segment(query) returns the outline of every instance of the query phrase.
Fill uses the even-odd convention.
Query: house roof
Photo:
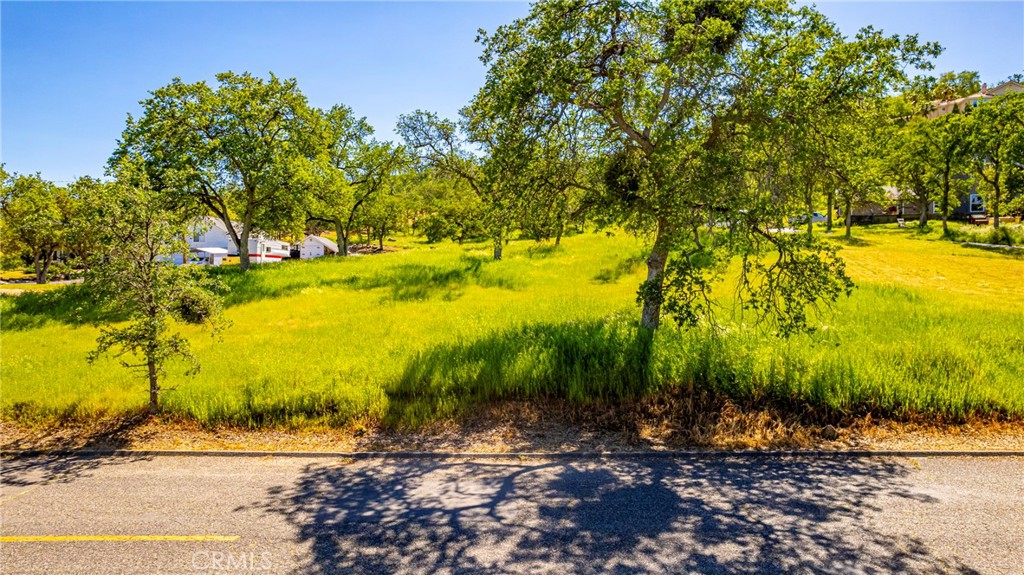
[[[311,235],[307,235],[302,242],[304,245],[307,242],[313,242],[318,243],[325,247],[328,250],[336,253],[339,252],[339,247],[335,242],[323,237],[319,236]]]
[[[1001,95],[1007,92],[1017,92],[1024,91],[1024,84],[1011,80],[1002,83],[992,88],[983,91],[988,94],[996,96]]]
[[[209,216],[204,216],[199,219],[199,227],[209,230],[215,228],[219,230],[225,234],[231,236],[228,233],[227,227],[220,218]],[[250,239],[268,240],[279,241],[275,238],[257,229],[253,228],[250,234]],[[240,234],[242,226],[239,222],[232,221],[232,226],[237,234]]]
[[[225,248],[213,247],[193,247],[190,251],[206,253],[214,255],[228,255],[229,251]]]
[[[938,116],[942,115],[949,110],[949,106],[955,106],[960,108],[969,103],[978,100],[982,100],[1003,95],[1008,92],[1019,92],[1024,91],[1024,85],[1018,82],[1010,80],[1002,83],[994,87],[990,88],[983,85],[982,90],[978,92],[958,98],[950,100],[936,100],[931,103],[933,109],[931,116]]]

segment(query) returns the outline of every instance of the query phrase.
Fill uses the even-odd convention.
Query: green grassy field
[[[664,326],[651,342],[637,337],[634,295],[643,273],[643,243],[627,235],[598,233],[566,237],[559,249],[526,241],[511,242],[503,262],[489,262],[487,245],[429,245],[403,238],[404,250],[384,255],[288,262],[258,267],[244,276],[229,267],[218,271],[232,288],[226,313],[233,324],[220,341],[189,331],[204,369],[193,379],[172,368],[162,400],[168,413],[207,424],[266,425],[412,425],[450,416],[485,401],[506,398],[559,397],[580,401],[654,392],[673,385],[712,390],[742,403],[776,406],[831,417],[869,413],[885,416],[925,415],[957,420],[977,415],[1024,418],[1024,257],[968,248],[914,230],[880,227],[857,230],[842,252],[859,287],[828,316],[820,318],[825,331],[780,341],[764,335],[725,310],[723,334]],[[87,419],[136,411],[147,401],[144,381],[110,359],[90,365],[85,360],[98,332],[86,322],[89,312],[76,286],[50,292],[2,298],[1,410],[3,418],[22,422]]]

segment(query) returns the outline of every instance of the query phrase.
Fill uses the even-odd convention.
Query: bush
[[[986,226],[951,225],[947,237],[955,241],[991,244],[995,245],[1024,246],[1024,224],[1003,224],[998,228]]]

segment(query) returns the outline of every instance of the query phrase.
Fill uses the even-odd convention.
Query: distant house
[[[218,218],[210,217],[202,217],[193,228],[191,237],[187,238],[191,250],[202,248],[218,248],[226,250],[226,255],[237,256],[238,251],[223,221]],[[266,263],[277,262],[290,256],[290,243],[278,240],[254,229],[250,234],[248,246],[251,263]],[[240,224],[233,222],[236,232],[241,230]]]
[[[920,217],[922,208],[926,210],[930,218],[940,217],[941,208],[938,202],[931,202],[926,206],[920,206],[911,194],[892,186],[884,186],[885,198],[877,203],[872,202],[855,207],[851,214],[856,222],[881,222],[892,221],[897,218],[916,219]],[[931,103],[931,110],[927,116],[930,120],[957,111],[963,112],[976,107],[993,98],[1014,92],[1024,92],[1024,85],[1015,81],[1006,81],[993,88],[989,88],[983,84],[980,92],[952,100],[939,100]],[[978,184],[974,175],[958,174],[952,178],[963,181],[974,180],[968,191],[951,197],[949,214],[952,219],[973,220],[987,213],[982,195],[978,193]],[[841,208],[837,213],[842,214]]]
[[[962,112],[993,98],[1007,93],[1024,91],[1024,85],[1015,81],[1006,81],[993,88],[989,88],[983,83],[981,91],[976,93],[952,100],[939,100],[931,103],[931,110],[927,116],[930,120],[951,113],[955,108]]]
[[[899,217],[916,218],[920,216],[921,208],[912,195],[892,186],[883,186],[886,199],[883,203],[870,202],[853,208],[852,216],[859,217],[890,215]],[[925,208],[930,213],[935,213],[935,202],[930,202]]]
[[[911,195],[891,186],[884,186],[886,201],[879,203],[872,202],[855,207],[852,211],[852,215],[860,221],[877,216],[893,216],[910,219],[916,219],[920,217],[921,207]],[[950,216],[954,219],[966,220],[973,216],[985,215],[985,206],[981,195],[977,193],[976,182],[968,193],[960,194],[950,198]],[[938,218],[941,212],[939,202],[932,201],[925,207],[930,218]]]
[[[337,244],[329,239],[314,235],[307,235],[302,241],[297,244],[300,259],[308,259],[332,255],[336,255],[340,252]]]

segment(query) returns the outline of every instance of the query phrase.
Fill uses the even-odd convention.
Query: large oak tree
[[[561,105],[587,115],[602,126],[590,148],[609,151],[605,182],[622,222],[652,235],[647,278],[638,295],[642,303],[641,326],[657,328],[664,302],[677,319],[689,323],[708,316],[710,287],[730,255],[744,256],[741,284],[746,303],[763,317],[775,317],[784,331],[808,327],[807,307],[833,300],[850,286],[840,259],[810,236],[774,233],[789,212],[800,210],[805,190],[799,177],[821,154],[816,131],[859,101],[882,97],[902,76],[906,64],[926,65],[923,57],[937,48],[867,29],[848,39],[812,7],[792,7],[783,1],[668,0],[659,2],[552,0],[535,3],[527,17],[481,36],[488,72],[485,88],[496,106],[509,110],[546,111]]]
[[[256,229],[271,232],[293,231],[300,228],[304,216],[302,186],[289,185],[289,178],[303,171],[295,165],[307,162],[315,153],[307,139],[310,110],[294,79],[283,80],[271,74],[266,80],[251,75],[226,72],[217,75],[218,86],[212,88],[205,82],[187,84],[178,79],[152,92],[151,97],[141,102],[144,111],[138,119],[129,116],[121,141],[111,161],[112,166],[126,156],[139,156],[145,161],[152,186],[172,205],[219,218],[224,224],[239,253],[241,269],[249,268],[249,239]]]

